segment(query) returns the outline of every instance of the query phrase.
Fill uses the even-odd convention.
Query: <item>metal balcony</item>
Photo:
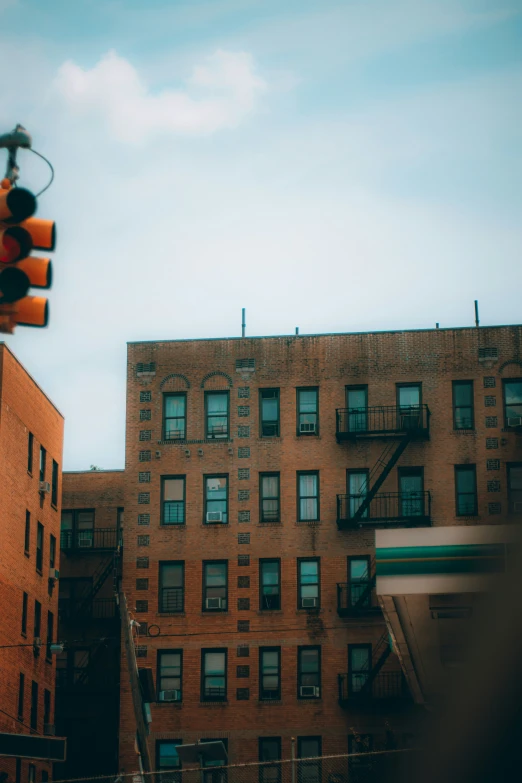
[[[96,621],[113,620],[118,617],[115,597],[96,599],[90,599],[87,597],[82,599],[59,598],[58,606],[59,618],[60,622],[69,622],[75,620],[91,620]]]
[[[410,433],[410,438],[420,440],[429,439],[429,420],[430,414],[427,404],[408,408],[395,406],[376,406],[360,409],[351,409],[345,408],[336,410],[336,438],[338,443],[343,441],[361,438],[395,436],[406,433]]]
[[[107,550],[116,549],[122,545],[122,531],[115,528],[94,528],[83,530],[62,530],[60,534],[60,548],[65,551],[77,551],[88,552],[94,550]]]
[[[375,591],[375,576],[372,579],[355,581],[337,584],[337,612],[340,617],[360,617],[376,615],[380,615],[381,609],[378,603]]]
[[[406,526],[414,527],[431,525],[431,495],[429,491],[421,491],[408,493],[391,492],[379,493],[374,496],[369,506],[362,515],[355,519],[355,515],[365,496],[342,494],[337,496],[337,525],[339,530],[363,527],[381,526],[390,523],[400,523]]]
[[[386,700],[404,701],[409,699],[409,693],[402,672],[380,672],[365,688],[365,679],[370,674],[358,673],[338,674],[339,704],[343,707],[349,707],[356,706],[364,702],[380,702]]]

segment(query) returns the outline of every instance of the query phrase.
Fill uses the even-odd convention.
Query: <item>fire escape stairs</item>
[[[391,441],[388,443],[370,472],[367,479],[366,485],[368,488],[373,480],[373,483],[352,518],[354,522],[359,521],[363,516],[377,493],[407,447],[411,439],[412,433],[408,430],[400,439],[398,443]]]
[[[392,651],[392,646],[390,637],[388,631],[385,631],[380,638],[372,656],[372,668],[366,681],[361,689],[361,694],[371,692],[373,682],[376,678],[386,662]]]
[[[368,583],[364,591],[363,591],[353,607],[355,611],[363,609],[366,607],[366,603],[371,596],[372,592],[375,587],[376,583],[376,575],[375,558],[372,558],[370,565],[370,574],[372,574]]]
[[[113,580],[117,567],[117,554],[113,552],[107,559],[102,561],[92,576],[92,586],[83,597],[77,607],[76,614],[79,615],[88,611],[95,597],[101,589],[110,573],[113,572]]]

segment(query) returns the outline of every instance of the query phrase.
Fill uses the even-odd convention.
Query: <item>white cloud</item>
[[[206,64],[195,67],[184,90],[165,89],[154,95],[132,64],[112,51],[107,54],[90,70],[85,70],[70,60],[60,67],[54,86],[70,109],[80,114],[96,115],[106,122],[112,134],[117,140],[132,143],[141,142],[154,135],[171,133],[189,135],[210,134],[223,129],[236,127],[257,106],[260,95],[268,88],[266,82],[255,73],[253,59],[249,53],[218,50],[215,54],[208,58]]]

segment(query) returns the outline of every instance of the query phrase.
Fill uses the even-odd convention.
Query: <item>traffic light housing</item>
[[[36,198],[27,190],[20,188],[12,188],[9,181],[3,180],[0,186],[0,332],[13,333],[16,325],[47,327],[49,312],[48,300],[44,297],[28,295],[30,287],[48,289],[52,283],[52,264],[49,258],[31,256],[32,249],[54,251],[56,242],[56,229],[54,221],[34,218],[33,215],[36,210]]]

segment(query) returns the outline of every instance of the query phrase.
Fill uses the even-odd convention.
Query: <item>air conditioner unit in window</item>
[[[92,538],[83,538],[83,537],[78,539],[78,547],[81,548],[92,548],[93,544],[93,542]]]
[[[59,579],[60,575],[60,574],[59,570],[54,568],[50,568],[49,573],[49,579],[54,581]]]
[[[55,726],[56,725],[52,724],[45,723],[43,729],[43,730],[44,735],[54,736],[56,732],[55,731]]]
[[[224,600],[220,597],[215,597],[211,598],[207,598],[205,603],[206,609],[222,609],[224,605]]]
[[[206,517],[206,521],[209,522],[223,522],[223,512],[219,511],[210,511],[212,512],[207,512]]]
[[[39,484],[39,492],[44,494],[48,494],[51,490],[51,486],[49,482],[44,481],[40,481]]]
[[[300,686],[300,697],[317,698],[320,696],[320,688],[316,686]]]
[[[514,502],[513,505],[513,512],[516,513],[522,513],[522,502]]]
[[[508,427],[518,427],[522,426],[522,416],[517,416],[515,417],[508,417],[507,422]]]
[[[302,422],[304,423],[300,423],[300,433],[315,433],[316,431],[316,426],[315,422]]]
[[[181,700],[181,691],[179,690],[171,689],[169,690],[160,691],[159,696],[159,702],[173,702]]]
[[[302,598],[301,603],[302,608],[316,608],[318,605],[318,600],[317,596],[312,598]]]

